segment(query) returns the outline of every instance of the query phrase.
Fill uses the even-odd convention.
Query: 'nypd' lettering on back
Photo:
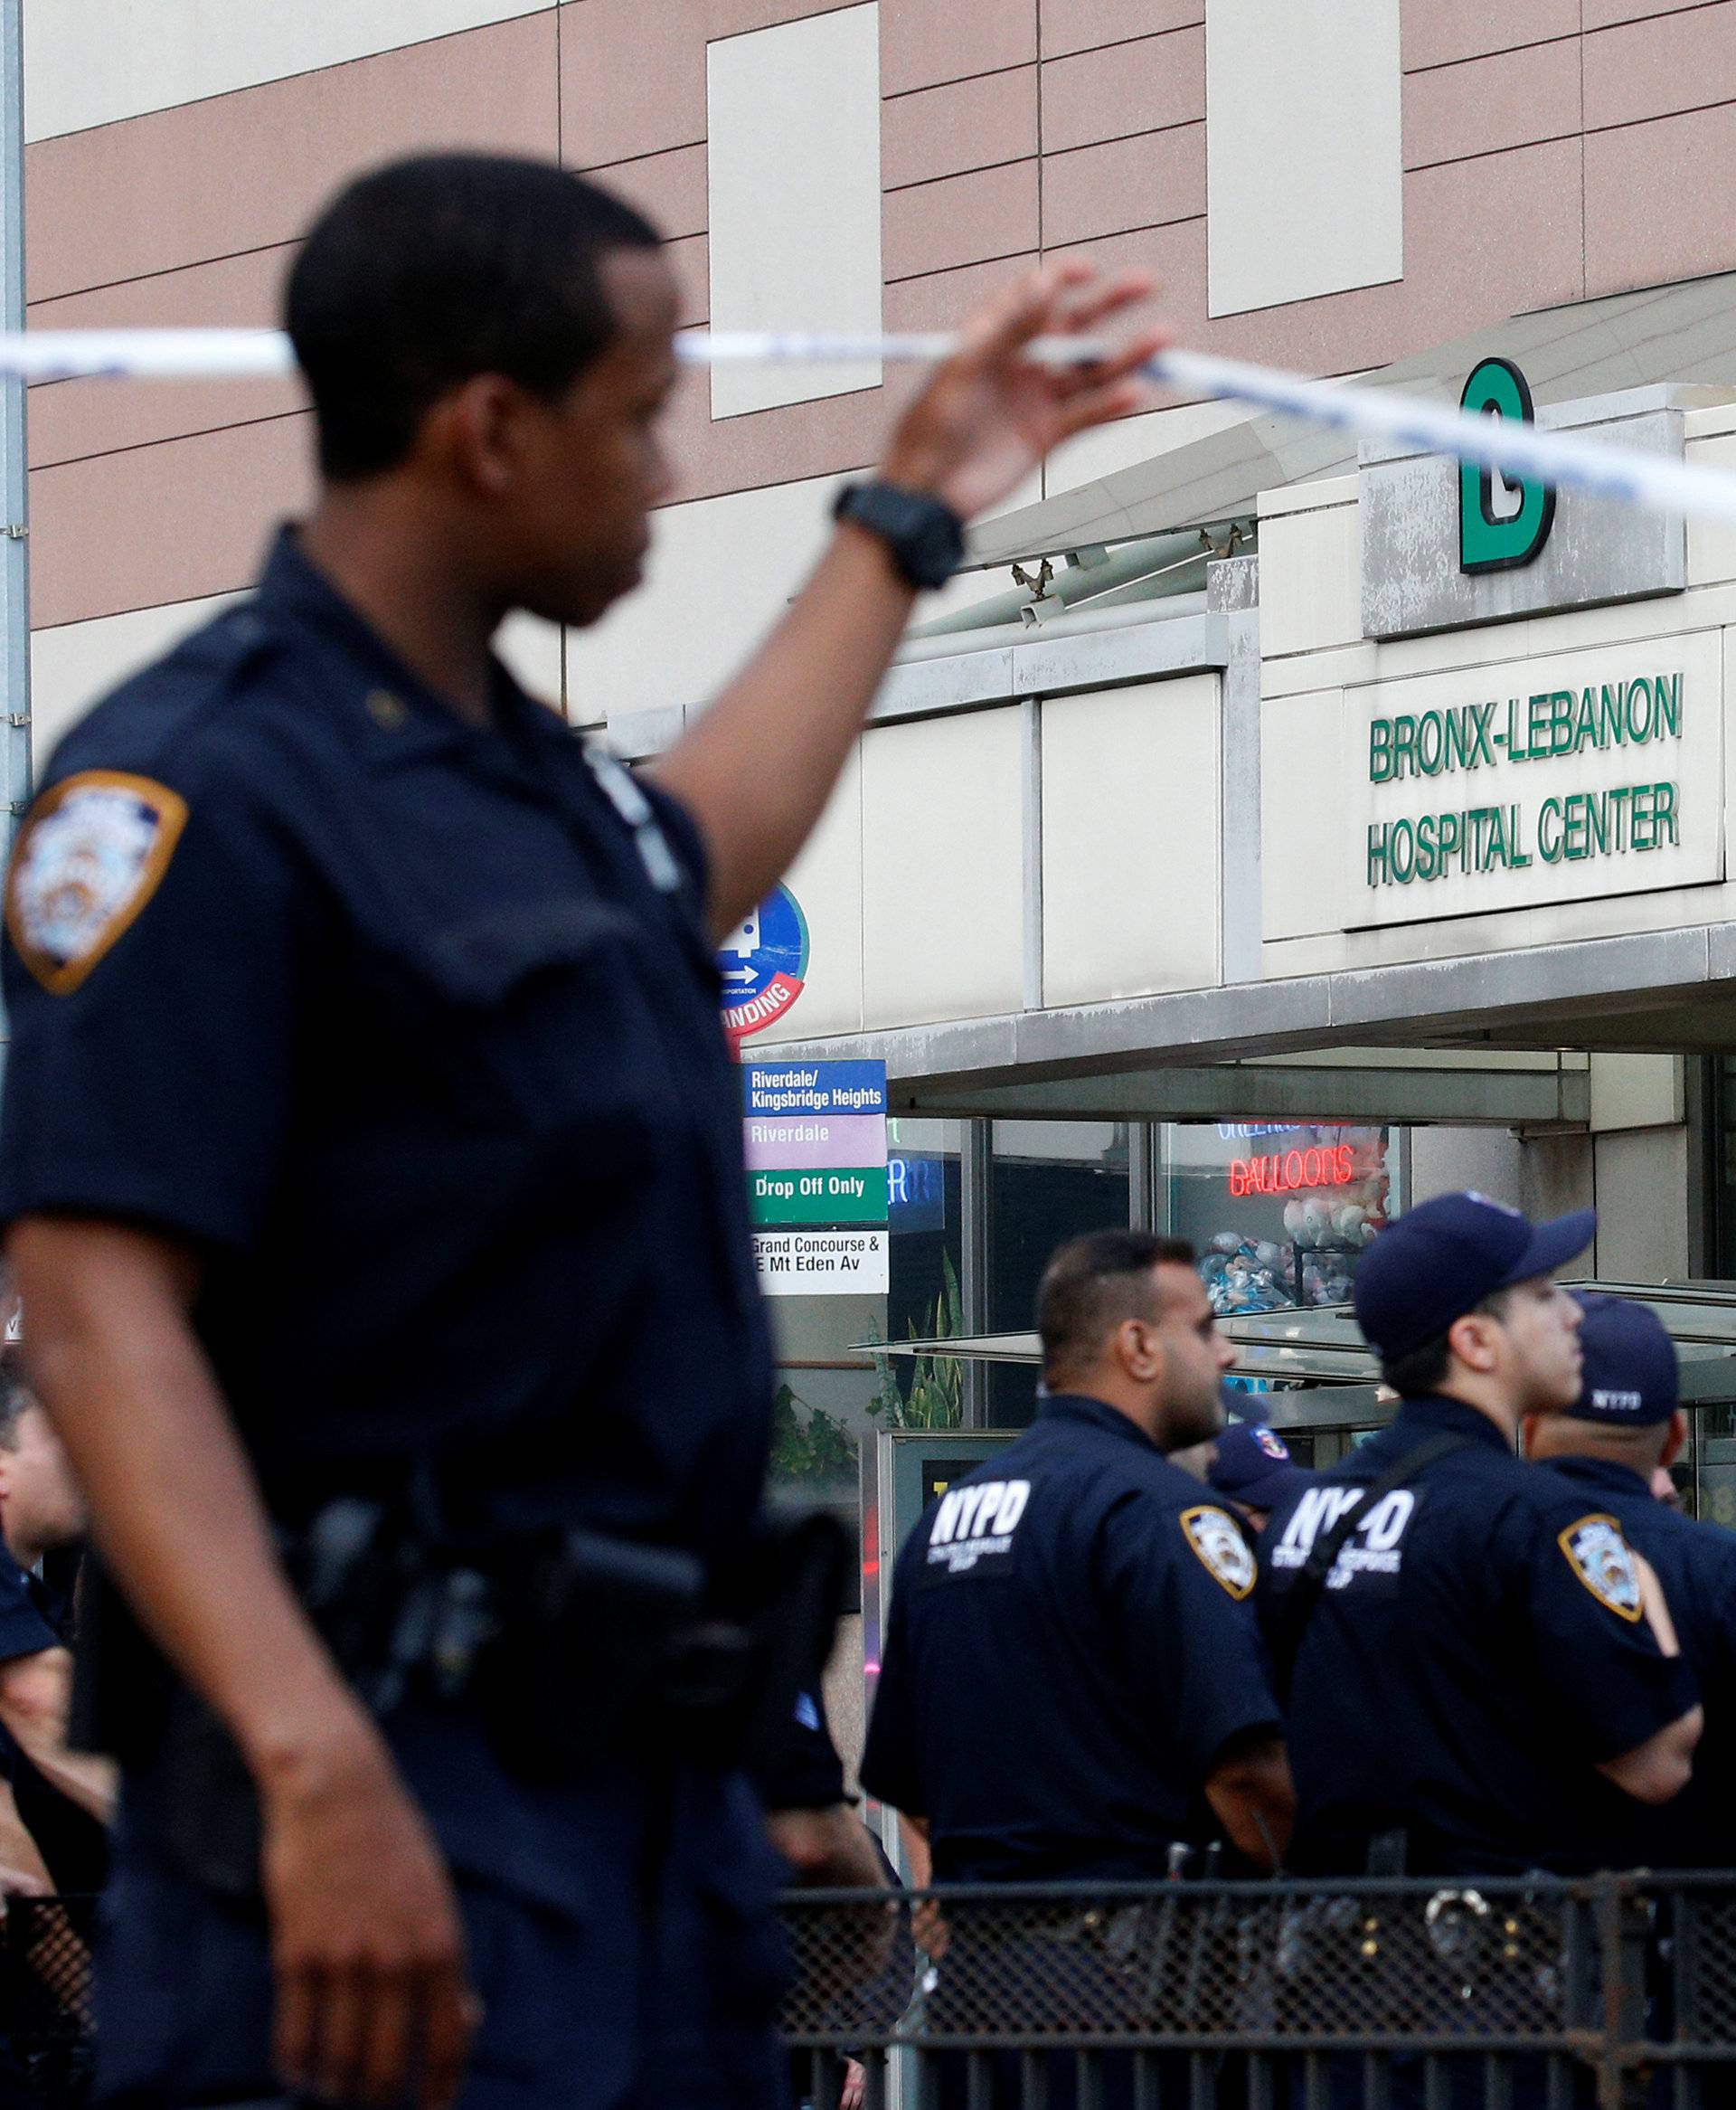
[[[1415,1512],[1418,1496],[1409,1489],[1389,1490],[1366,1516],[1360,1516],[1338,1554],[1327,1578],[1327,1588],[1343,1589],[1364,1573],[1396,1576],[1401,1566],[1402,1541]],[[1297,1569],[1305,1565],[1320,1534],[1331,1531],[1349,1509],[1363,1504],[1366,1490],[1359,1486],[1325,1486],[1311,1487],[1299,1500],[1270,1556],[1275,1569]]]
[[[1029,1501],[1031,1483],[1024,1480],[972,1483],[948,1490],[939,1502],[929,1534],[927,1560],[930,1566],[945,1566],[951,1574],[965,1572],[986,1556],[1004,1556],[1011,1550],[1014,1534]]]

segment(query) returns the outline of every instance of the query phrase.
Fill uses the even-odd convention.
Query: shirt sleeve
[[[34,1655],[60,1645],[58,1636],[43,1617],[30,1593],[27,1578],[10,1556],[0,1549],[0,1663]]]
[[[1664,1657],[1644,1615],[1634,1555],[1616,1519],[1575,1494],[1565,1504],[1552,1502],[1527,1516],[1525,1548],[1530,1614],[1528,1624],[1537,1677],[1559,1707],[1565,1736],[1595,1765],[1631,1751],[1694,1706],[1697,1689],[1685,1659]]]
[[[156,776],[88,769],[51,786],[26,815],[9,875],[2,977],[12,1035],[0,1112],[0,1221],[50,1211],[136,1221],[215,1246],[242,1246],[253,1235],[273,1186],[288,1125],[294,1035],[309,1025],[297,1009],[297,979],[311,892],[292,843],[237,770],[208,766]]]
[[[909,1816],[920,1818],[929,1815],[927,1798],[922,1784],[908,1628],[901,1613],[900,1593],[894,1590],[860,1772],[862,1786],[868,1794]]]
[[[1099,1547],[1099,1572],[1112,1617],[1119,1625],[1132,1676],[1160,1708],[1168,1738],[1200,1785],[1232,1740],[1257,1733],[1278,1734],[1281,1718],[1252,1594],[1257,1572],[1253,1554],[1232,1515],[1215,1502],[1203,1501],[1178,1512],[1148,1495],[1134,1495],[1118,1503],[1105,1518]]]

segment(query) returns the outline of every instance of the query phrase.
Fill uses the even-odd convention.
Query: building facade
[[[1472,1184],[1536,1208],[1599,1204],[1598,1273],[1638,1283],[1736,1275],[1736,882],[1727,866],[1736,539],[1356,450],[1216,403],[1162,405],[1071,446],[974,537],[970,570],[924,606],[816,836],[788,881],[807,939],[800,992],[745,1044],[758,1055],[884,1059],[892,1083],[890,1291],[873,1297],[781,1299],[780,1471],[809,1490],[849,1489],[860,1437],[886,1426],[1015,1425],[1032,1411],[1029,1369],[929,1358],[865,1362],[859,1343],[1024,1329],[1043,1255],[1067,1231],[1127,1219],[1192,1235],[1227,1313],[1332,1305],[1382,1216],[1441,1187]],[[336,183],[391,154],[460,144],[555,156],[621,189],[663,228],[693,326],[945,328],[1036,257],[1071,247],[1156,272],[1179,337],[1204,348],[1512,410],[1706,463],[1736,468],[1736,0],[25,0],[29,314],[36,326],[269,323],[297,231]],[[30,393],[33,711],[39,755],[105,687],[248,586],[268,533],[312,487],[307,412],[292,383],[88,383]],[[835,484],[870,464],[914,376],[873,366],[726,369],[686,380],[669,420],[679,487],[661,516],[646,589],[587,635],[515,620],[502,644],[533,688],[630,759],[659,752],[749,649],[821,547]],[[1702,1416],[1703,1506],[1725,1500],[1724,1423]]]

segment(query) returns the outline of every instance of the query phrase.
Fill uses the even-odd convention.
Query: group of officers
[[[900,1553],[862,1777],[866,1791],[901,1812],[937,1882],[1159,1880],[1206,1854],[1226,1872],[1451,1877],[1736,1864],[1730,1805],[1718,1783],[1736,1700],[1736,1538],[1687,1518],[1660,1490],[1685,1433],[1672,1342],[1645,1306],[1566,1289],[1554,1274],[1591,1243],[1591,1211],[1538,1225],[1475,1193],[1427,1201],[1387,1228],[1363,1256],[1354,1290],[1357,1320],[1400,1404],[1392,1423],[1326,1472],[1302,1471],[1269,1431],[1230,1431],[1212,1488],[1173,1459],[1214,1436],[1231,1347],[1220,1336],[1185,1244],[1126,1229],[1085,1235],[1054,1254],[1038,1293],[1044,1384],[1035,1424],[933,1504]]]

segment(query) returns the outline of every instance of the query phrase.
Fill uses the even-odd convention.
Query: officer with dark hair
[[[1704,1729],[1687,1788],[1660,1810],[1636,1806],[1617,1795],[1598,1795],[1593,1804],[1605,1865],[1727,1869],[1736,1867],[1736,1821],[1728,1787],[1736,1743],[1736,1537],[1711,1524],[1696,1522],[1653,1496],[1652,1477],[1679,1454],[1687,1433],[1674,1343],[1656,1313],[1642,1304],[1597,1292],[1580,1293],[1583,1371],[1580,1396],[1566,1409],[1527,1415],[1523,1433],[1526,1453],[1567,1481],[1577,1500],[1607,1512],[1658,1576],[1685,1660],[1695,1674],[1704,1711]]]
[[[309,519],[278,536],[257,592],[100,704],[60,746],[20,833],[8,892],[0,1212],[30,1319],[30,1368],[82,1479],[112,1577],[95,1624],[95,1731],[118,1737],[126,1780],[99,2009],[99,2097],[134,2106],[266,2100],[281,2085],[324,2101],[497,2110],[758,2105],[776,2097],[777,1864],[740,1760],[789,1661],[789,1605],[822,1620],[825,1597],[755,1526],[773,1392],[746,1210],[739,1080],[718,1022],[713,945],[774,886],[823,809],[915,601],[958,562],[964,520],[1006,496],[1057,441],[1136,407],[1151,333],[1097,364],[1060,369],[1025,355],[1038,335],[1093,331],[1147,288],[1067,260],[1020,279],[901,413],[879,474],[844,494],[835,535],[769,643],[663,758],[629,776],[518,687],[491,647],[510,612],[589,625],[638,581],[652,509],[673,490],[658,424],[675,379],[676,279],[645,219],[569,171],[522,159],[452,153],[363,176],[322,213],[292,268],[286,319],[312,394],[324,481]]]
[[[1134,1230],[1097,1232],[1062,1246],[1049,1263],[1037,1294],[1045,1391],[1034,1425],[930,1506],[900,1552],[862,1776],[864,1788],[904,1814],[928,1840],[936,1881],[1152,1879],[1172,1872],[1175,1852],[1204,1846],[1216,1825],[1257,1868],[1278,1863],[1288,1832],[1292,1800],[1273,1693],[1251,1607],[1254,1562],[1235,1520],[1165,1453],[1208,1438],[1219,1425],[1219,1381],[1234,1353],[1218,1332],[1188,1244]]]
[[[1703,1717],[1656,1580],[1603,1505],[1514,1455],[1522,1417],[1566,1408],[1580,1392],[1580,1307],[1552,1273],[1590,1243],[1596,1218],[1590,1210],[1533,1227],[1520,1213],[1471,1193],[1424,1202],[1380,1235],[1362,1260],[1354,1285],[1356,1319],[1402,1403],[1393,1424],[1278,1508],[1262,1538],[1261,1611],[1288,1698],[1287,1723],[1299,1804],[1292,1863],[1301,1873],[1485,1873],[1582,1866],[1598,1844],[1581,1834],[1574,1787],[1600,1776],[1635,1803],[1664,1804],[1686,1784]]]

